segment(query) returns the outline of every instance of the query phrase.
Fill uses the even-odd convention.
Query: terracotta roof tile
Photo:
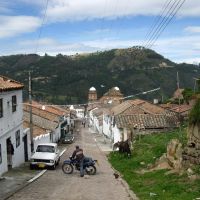
[[[120,128],[124,127],[128,127],[144,129],[151,129],[166,128],[170,128],[177,127],[178,125],[178,118],[174,115],[175,116],[160,115],[144,114],[140,114],[138,115],[119,115],[115,117],[115,121],[118,127]]]
[[[108,92],[107,92],[102,96],[110,96],[108,97],[112,96],[123,97],[123,94],[119,91],[121,90],[116,90],[114,86],[113,88],[109,89]]]
[[[0,92],[6,91],[17,90],[21,89],[25,86],[24,85],[16,81],[3,76],[0,76]]]
[[[191,105],[181,105],[179,106],[178,104],[177,106],[170,109],[170,110],[175,112],[180,113],[184,112],[189,111],[193,108],[192,107]]]
[[[142,100],[138,99],[133,100],[131,101],[132,103],[133,104],[140,107],[141,108],[147,113],[152,114],[160,114],[165,112],[166,110],[163,108],[157,105],[150,103],[147,101]]]
[[[125,114],[157,114],[161,114],[166,112],[166,109],[143,100],[137,99],[133,100],[129,100],[125,101],[118,105],[114,107],[111,111],[114,115]]]
[[[33,124],[37,126],[42,127],[42,128],[47,130],[54,131],[56,127],[57,127],[59,123],[58,121],[54,121],[43,117],[35,114],[33,112],[32,120]],[[23,118],[25,121],[29,122],[30,118],[29,118],[30,116],[29,111],[24,111]]]
[[[45,119],[58,122],[59,120],[59,115],[57,115],[53,113],[51,113],[45,110],[43,110],[37,107],[32,107],[32,113]],[[30,106],[26,104],[24,104],[23,108],[24,112],[29,112],[30,110]]]
[[[46,134],[47,133],[46,129],[40,127],[35,125],[33,125],[33,137],[34,137]],[[26,121],[23,122],[23,127],[25,128],[29,128],[30,126],[28,122]]]
[[[54,105],[45,105],[44,103],[45,109],[45,111],[52,113],[56,115],[63,116],[61,115],[65,115],[65,116],[69,114],[70,112],[70,110],[64,109]],[[32,106],[34,107],[38,107],[36,108],[42,109],[42,107],[43,105],[35,101],[32,101]]]

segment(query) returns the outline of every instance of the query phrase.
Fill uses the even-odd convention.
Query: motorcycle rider
[[[72,155],[72,159],[74,159],[75,158],[78,162],[80,166],[80,176],[83,177],[84,176],[84,172],[83,167],[85,157],[83,153],[83,150],[77,145],[75,150],[74,151]]]

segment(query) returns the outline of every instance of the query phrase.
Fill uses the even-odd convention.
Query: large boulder
[[[167,148],[167,156],[168,162],[171,167],[175,169],[181,169],[182,167],[182,151],[183,153],[182,145],[179,141],[178,139],[173,139],[168,143]]]

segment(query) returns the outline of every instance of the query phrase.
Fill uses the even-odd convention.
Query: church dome
[[[120,90],[119,87],[114,87],[115,90],[119,91]]]
[[[88,90],[91,91],[95,91],[97,90],[93,87],[92,87]]]

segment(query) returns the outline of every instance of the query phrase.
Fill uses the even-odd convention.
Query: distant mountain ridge
[[[140,97],[145,98],[150,98],[154,97],[160,99],[163,97],[164,99],[171,96],[177,86],[176,80],[177,72],[179,72],[180,84],[180,88],[193,88],[194,82],[193,77],[200,77],[200,68],[194,65],[188,64],[177,64],[173,62],[152,50],[139,47],[134,47],[126,49],[114,49],[112,50],[87,54],[77,54],[73,56],[67,56],[60,54],[56,56],[50,56],[46,54],[43,57],[35,54],[3,56],[0,57],[0,74],[6,76],[10,77],[25,84],[24,98],[27,98],[28,78],[28,73],[30,69],[32,71],[33,91],[33,99],[60,104],[82,103],[87,101],[88,90],[92,85],[96,88],[99,96],[108,91],[111,87],[118,86],[125,96],[138,93],[144,91],[150,90],[154,88],[161,87],[160,91]],[[102,84],[106,87],[101,87]]]

